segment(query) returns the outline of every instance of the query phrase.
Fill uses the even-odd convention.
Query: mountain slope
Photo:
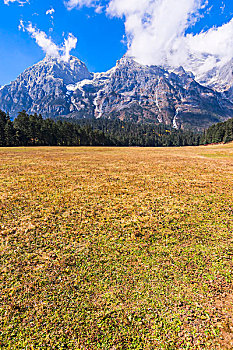
[[[200,130],[220,121],[224,121],[233,116],[233,105],[224,95],[209,88],[203,86],[196,82],[193,75],[184,71],[182,67],[169,71],[157,66],[144,66],[127,57],[123,57],[114,68],[104,73],[90,74],[84,63],[72,56],[68,62],[46,57],[43,61],[29,68],[13,82],[0,90],[0,108],[8,112],[13,116],[23,109],[30,113],[40,113],[45,117],[52,117],[63,116],[73,118],[87,118],[94,117],[98,118],[104,116],[110,118],[116,117],[122,120],[132,120],[138,122],[146,122],[163,123],[178,128],[192,128]]]
[[[131,59],[125,57],[117,63],[116,67],[105,73],[95,74],[93,81],[86,81],[78,83],[73,89],[73,98],[76,108],[72,115],[74,117],[84,116],[83,112],[88,116],[92,115],[96,117],[106,116],[110,118],[114,116],[124,120],[159,122],[174,126],[176,128],[190,128],[203,129],[216,122],[227,119],[233,115],[233,105],[220,94],[209,88],[202,86],[195,81],[193,75],[185,72],[183,68],[181,67],[170,73],[162,68],[155,66],[142,66]]]
[[[24,71],[15,81],[0,90],[0,105],[2,109],[8,112],[13,116],[23,109],[30,113],[40,113],[43,115],[52,117],[58,114],[64,114],[69,113],[70,100],[66,95],[67,90],[66,86],[77,82],[86,78],[91,78],[92,76],[88,71],[84,63],[75,57],[70,58],[69,62],[65,62],[54,58],[45,57],[45,59]]]

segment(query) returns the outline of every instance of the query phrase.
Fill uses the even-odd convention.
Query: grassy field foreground
[[[233,291],[232,287],[233,243],[233,144],[217,146],[157,149],[123,148],[26,148],[0,149],[0,217],[1,247],[0,314],[1,320],[0,349],[83,349],[87,350],[162,349],[233,349]]]

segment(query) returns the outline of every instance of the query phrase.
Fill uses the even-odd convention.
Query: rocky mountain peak
[[[126,55],[124,55],[121,59],[116,62],[116,67],[128,66],[132,66],[134,67],[138,66],[142,66],[142,65],[136,62],[133,57]]]
[[[27,69],[21,74],[19,78],[31,80],[31,78],[36,79],[36,82],[40,84],[42,81],[47,80],[59,79],[65,84],[73,84],[84,79],[88,79],[92,76],[89,72],[85,64],[75,57],[71,56],[68,62],[65,61],[59,58],[53,58],[47,55],[44,59],[33,66]]]
[[[72,55],[67,62],[59,58],[54,58],[47,55],[44,59],[27,69],[13,82],[0,90],[0,105],[2,109],[7,111],[13,116],[17,115],[18,112],[24,109],[31,113],[35,112],[44,114],[46,116],[53,116],[57,114],[69,113],[69,109],[67,109],[66,86],[70,84],[76,84],[84,79],[92,79],[92,75],[88,70],[85,64]]]
[[[233,115],[233,104],[223,95],[208,87],[203,86],[196,82],[193,74],[180,67],[175,68],[143,65],[137,62],[131,57],[125,55],[117,62],[115,67],[104,73],[90,73],[84,63],[74,56],[70,57],[68,61],[47,56],[41,61],[24,71],[14,82],[0,89],[0,108],[14,116],[20,111],[24,109],[29,113],[40,113],[45,117],[52,117],[60,116],[72,118],[83,118],[96,117],[119,118],[123,120],[132,120],[136,122],[144,122],[163,123],[178,128],[194,128],[200,130],[207,127],[213,123],[227,119]]]

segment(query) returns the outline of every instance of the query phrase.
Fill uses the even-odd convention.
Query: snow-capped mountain
[[[202,75],[198,77],[198,81],[202,84],[210,87],[220,92],[225,92],[229,90],[233,85],[233,59],[221,66],[216,66],[210,70],[206,71]]]
[[[13,82],[0,90],[0,108],[8,112],[13,116],[23,109],[30,113],[40,113],[45,117],[63,116],[73,118],[85,118],[94,117],[99,118],[103,116],[110,118],[116,117],[121,119],[142,122],[164,123],[168,125],[172,125],[176,128],[189,128],[202,129],[207,127],[213,123],[233,117],[233,105],[225,94],[216,91],[212,88],[201,85],[195,80],[193,74],[185,71],[181,66],[175,69],[166,69],[156,66],[147,66],[139,64],[129,57],[124,57],[110,70],[104,73],[89,73],[84,63],[74,57],[70,58],[69,62],[46,57],[43,61],[29,68]]]
[[[219,67],[216,67],[210,71],[203,75],[201,82],[201,83],[210,87],[216,90],[217,91],[222,93],[222,95],[233,103],[233,59],[232,59],[224,65]]]
[[[184,127],[201,128],[206,127],[217,121],[226,119],[233,115],[233,105],[220,94],[209,88],[202,86],[195,81],[192,73],[186,73],[182,67],[178,68],[170,73],[161,67],[153,66],[144,66],[135,62],[132,58],[124,57],[117,64],[114,68],[105,73],[95,74],[94,79],[90,81],[83,81],[74,86],[72,99],[76,106],[73,116],[83,115],[87,113],[96,117],[106,116],[111,118],[112,116],[127,120],[133,120],[138,122],[147,121],[172,125],[177,128]]]
[[[46,117],[70,113],[70,102],[66,95],[67,90],[66,85],[77,83],[77,82],[87,78],[91,79],[92,75],[88,70],[84,63],[79,60],[78,58],[71,56],[68,62],[46,56],[42,61],[27,69],[14,81],[10,84],[2,88],[0,92],[0,108],[10,113],[11,116],[16,116],[19,111],[25,110],[30,113],[40,113]]]

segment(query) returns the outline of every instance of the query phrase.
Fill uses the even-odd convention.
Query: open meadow
[[[58,148],[0,148],[0,230],[1,234],[0,293],[0,349],[18,350],[25,349],[125,350],[130,349],[140,350],[213,349],[233,349],[233,143],[225,145],[177,148]]]

